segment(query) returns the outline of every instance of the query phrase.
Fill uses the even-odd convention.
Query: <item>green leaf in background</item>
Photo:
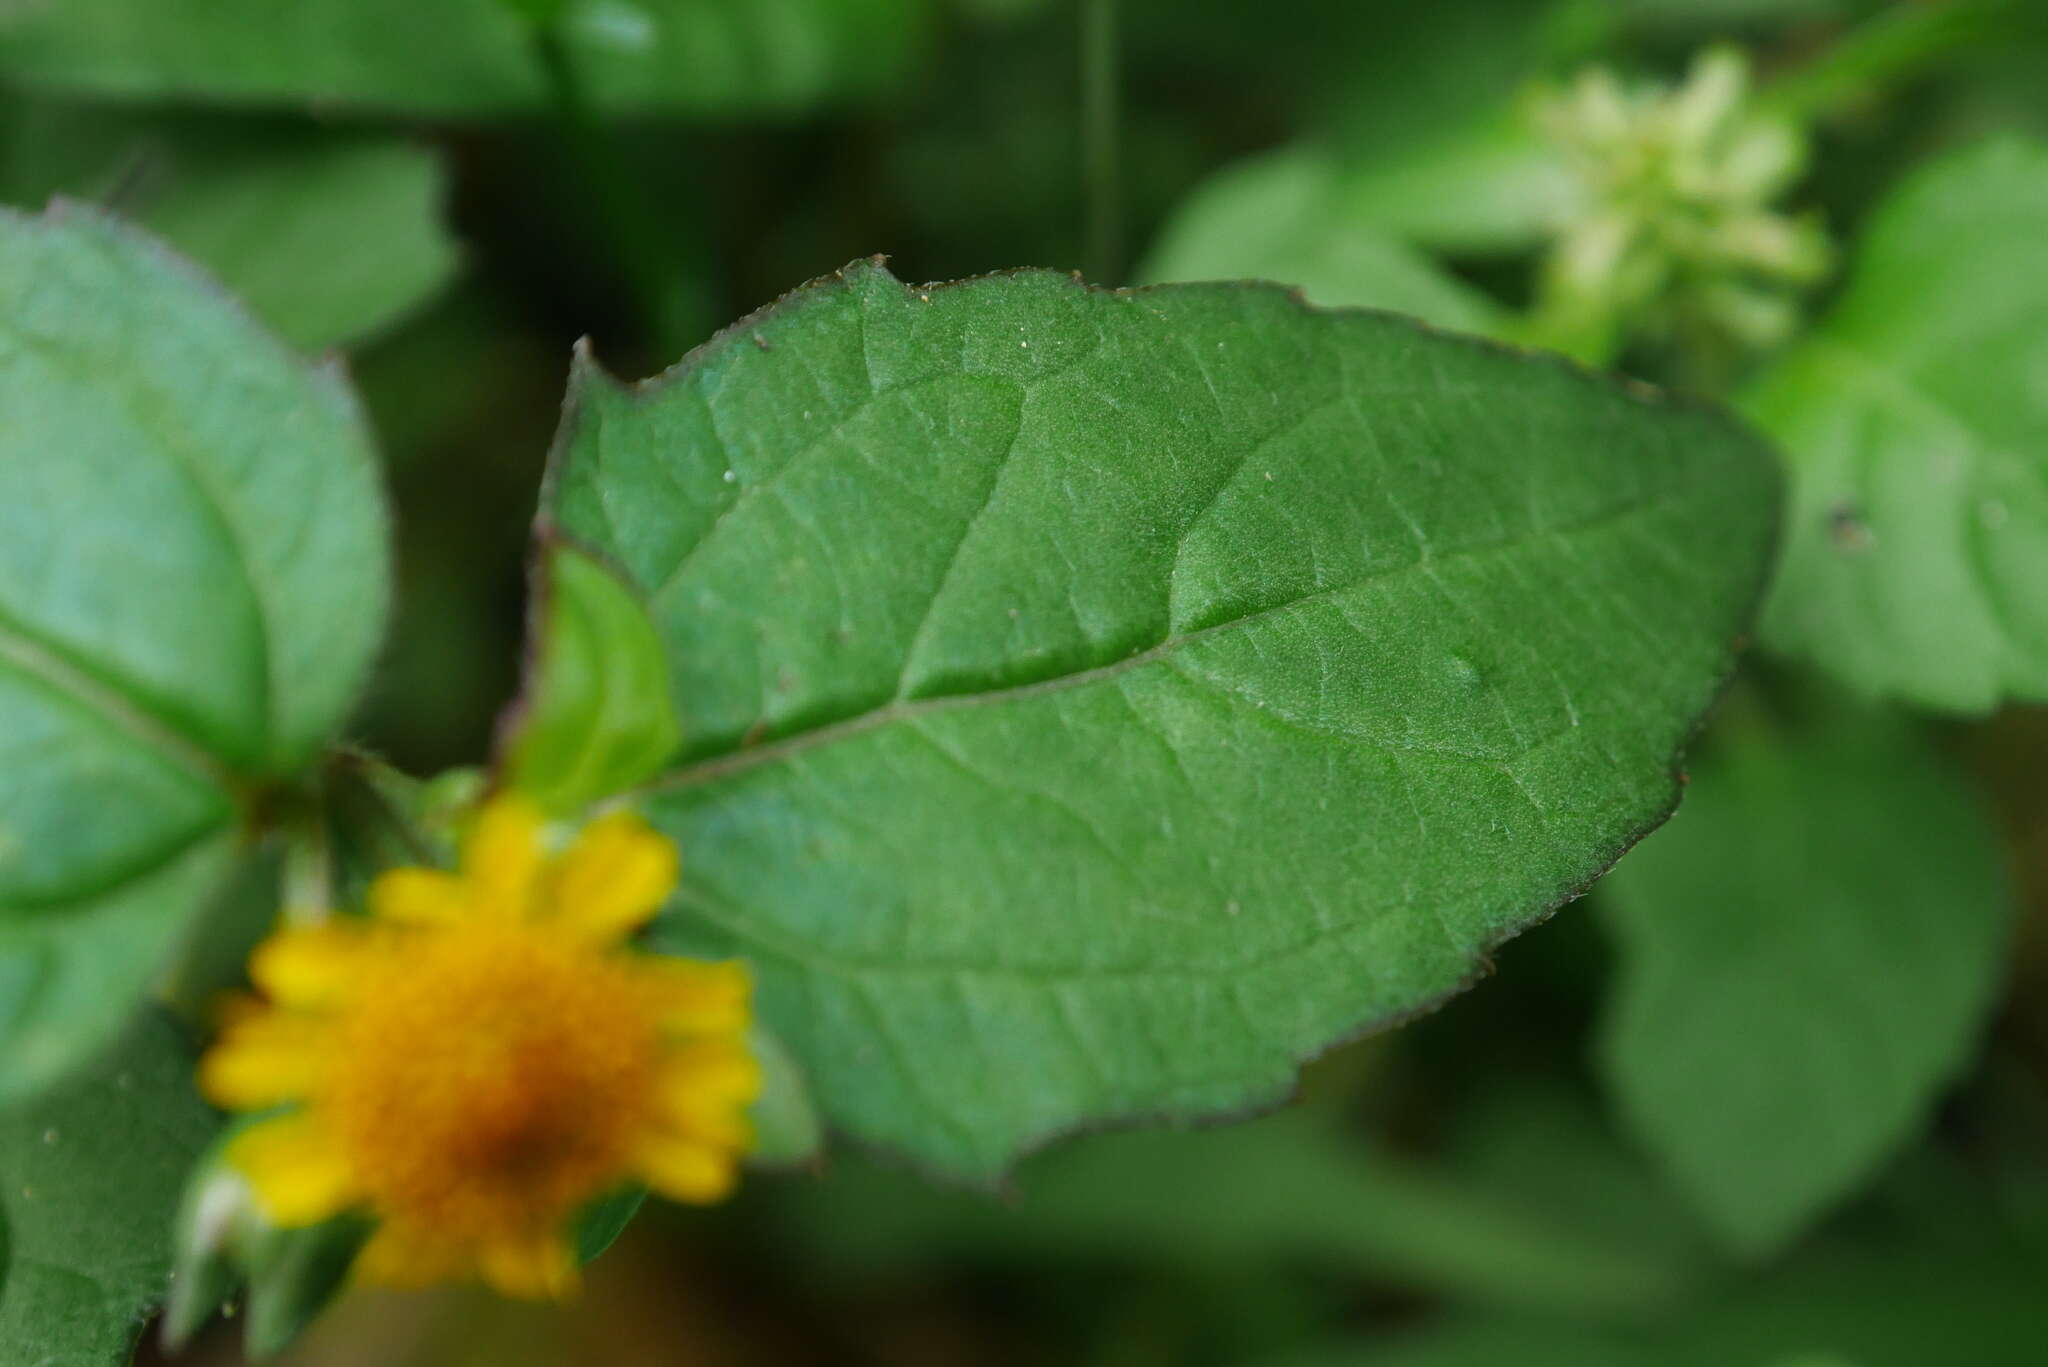
[[[1284,147],[1226,166],[1196,188],[1169,219],[1138,276],[1149,281],[1265,278],[1301,286],[1312,302],[1332,306],[1370,306],[1408,312],[1442,327],[1500,337],[1508,332],[1508,316],[1500,304],[1447,272],[1422,247],[1450,253],[1495,253],[1529,248],[1568,213],[1575,190],[1562,160],[1518,107],[1493,93],[1490,106],[1420,144],[1377,125],[1356,132],[1362,146],[1338,137]]]
[[[1791,721],[1735,709],[1694,764],[1685,805],[1675,821],[1620,864],[1598,895],[1620,951],[1620,978],[1600,1039],[1606,1082],[1623,1116],[1732,1247],[1751,1255],[1774,1251],[1864,1180],[1922,1124],[1935,1098],[1970,1055],[1998,985],[2013,908],[1996,834],[1971,785],[1910,721],[1839,702]]]
[[[812,1161],[822,1154],[824,1138],[822,1125],[800,1066],[776,1037],[757,1023],[749,1033],[748,1048],[759,1062],[763,1075],[762,1091],[749,1109],[749,1119],[754,1131],[754,1142],[747,1156],[750,1163],[771,1167],[788,1167]]]
[[[1345,1346],[1270,1360],[1263,1367],[1653,1367],[2012,1367],[2040,1356],[2042,1262],[2001,1243],[1998,1229],[1985,1228],[1980,1248],[1942,1249],[1907,1247],[1825,1252],[1788,1265],[1770,1278],[1735,1286],[1697,1307],[1641,1330],[1603,1329],[1546,1318],[1476,1318],[1410,1331],[1378,1345]]]
[[[1383,234],[1349,215],[1334,163],[1309,148],[1293,148],[1241,163],[1213,176],[1180,207],[1138,275],[1150,282],[1265,278],[1300,287],[1310,302],[1320,305],[1378,307],[1412,314],[1442,328],[1498,336],[1505,326],[1505,311],[1480,291],[1451,276],[1422,251]]]
[[[1529,250],[1568,216],[1580,191],[1559,149],[1541,134],[1526,97],[1531,80],[1584,48],[1579,7],[1486,0],[1457,1],[1408,11],[1386,6],[1347,95],[1310,138],[1227,165],[1196,188],[1170,217],[1139,276],[1151,281],[1265,278],[1302,287],[1312,302],[1330,306],[1370,306],[1408,312],[1446,328],[1502,337],[1508,330],[1507,312],[1486,294],[1452,276],[1425,251],[1478,257]]]
[[[435,294],[454,274],[459,257],[440,220],[443,189],[438,160],[424,148],[388,139],[336,136],[311,139],[253,140],[239,152],[220,152],[164,168],[166,181],[154,195],[145,180],[137,208],[142,222],[183,253],[215,270],[224,284],[286,340],[309,351],[365,340],[393,326]]]
[[[1762,624],[1769,645],[1814,660],[1861,690],[1953,711],[1985,712],[2005,697],[2048,700],[2048,474],[2048,261],[2040,250],[2041,223],[2048,219],[2048,146],[2005,138],[1945,156],[1897,189],[1865,233],[1848,289],[1833,313],[1749,394],[1744,406],[1787,452],[1792,488],[1786,555]]]
[[[1576,894],[1673,805],[1672,755],[1714,692],[1758,591],[1775,520],[1775,464],[1761,444],[1711,411],[1635,395],[1562,365],[1432,333],[1390,315],[1314,312],[1274,287],[1189,286],[1110,294],[1034,271],[921,290],[861,263],[738,325],[657,382],[630,389],[584,367],[558,449],[550,513],[565,531],[613,559],[649,597],[685,720],[685,760],[639,799],[685,852],[676,946],[752,959],[761,1013],[807,1069],[828,1124],[960,1175],[992,1177],[1022,1148],[1084,1123],[1234,1111],[1284,1096],[1299,1061],[1341,1038],[1429,1007],[1471,980],[1490,947]]]
[[[1507,254],[1534,246],[1571,212],[1578,191],[1559,150],[1539,134],[1518,101],[1505,100],[1470,123],[1416,142],[1391,139],[1367,155],[1348,153],[1333,190],[1333,205],[1342,219],[1450,254]]]
[[[1534,246],[1571,207],[1575,185],[1558,147],[1542,135],[1526,104],[1532,82],[1566,69],[1592,51],[1615,15],[1571,0],[1444,0],[1431,6],[1382,7],[1373,41],[1356,54],[1353,79],[1316,134],[1338,161],[1344,220],[1454,255],[1514,252]]]
[[[117,99],[215,103],[455,116],[499,115],[544,107],[548,89],[526,19],[501,0],[215,0],[10,0],[0,7],[0,73],[31,89]],[[612,109],[710,114],[796,111],[828,97],[872,91],[893,82],[921,48],[931,0],[570,0],[559,22],[572,59],[596,103]]]
[[[186,1169],[205,1147],[214,1127],[213,1115],[190,1090],[190,1059],[170,1026],[154,1013],[145,1017],[89,1077],[70,1083],[25,1108],[0,1114],[0,1218],[4,1218],[4,1273],[0,1273],[0,1361],[37,1367],[115,1367],[126,1362],[148,1311],[165,1293],[169,1269],[169,1232]]]
[[[54,195],[106,200],[204,266],[286,340],[309,352],[358,341],[383,331],[421,305],[451,279],[459,258],[440,218],[444,189],[439,160],[430,150],[390,138],[187,116],[146,117],[127,112],[44,101],[18,101],[0,108],[0,200],[37,210]]]
[[[1634,1242],[1582,1237],[1507,1199],[1465,1190],[1448,1175],[1397,1157],[1344,1132],[1327,1107],[1309,1106],[1239,1125],[1195,1132],[1147,1131],[1094,1137],[1029,1159],[1000,1203],[983,1194],[937,1191],[911,1175],[858,1159],[840,1159],[822,1182],[779,1186],[769,1216],[828,1271],[850,1281],[915,1283],[968,1256],[1028,1264],[1039,1258],[1100,1259],[1137,1265],[1164,1263],[1199,1271],[1246,1269],[1282,1261],[1507,1308],[1600,1316],[1639,1310],[1670,1298],[1690,1268]]]
[[[511,721],[504,764],[508,781],[554,811],[572,813],[659,773],[680,742],[662,644],[638,595],[607,568],[574,547],[552,541],[543,546],[537,572],[530,677]]]
[[[380,631],[387,590],[385,522],[367,437],[346,387],[332,372],[308,370],[181,261],[140,235],[81,207],[62,207],[36,219],[0,211],[0,652],[0,1096],[19,1097],[113,1037],[172,941],[225,873],[238,842],[237,806],[253,790],[302,770],[341,720],[365,674]]]
[[[1698,1274],[1724,1261],[1709,1232],[1656,1166],[1619,1134],[1597,1096],[1506,1052],[1468,1084],[1464,1102],[1444,1117],[1440,1168],[1474,1201],[1489,1199],[1515,1207],[1576,1243],[1632,1250],[1640,1264]]]

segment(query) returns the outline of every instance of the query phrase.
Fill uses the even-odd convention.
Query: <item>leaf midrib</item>
[[[1437,566],[1490,553],[1513,549],[1540,539],[1576,535],[1673,507],[1692,488],[1692,481],[1679,481],[1660,491],[1661,497],[1615,507],[1555,527],[1533,528],[1460,546],[1440,554],[1424,552],[1412,561],[1195,630],[1172,634],[1150,648],[1102,665],[1006,687],[904,699],[899,697],[839,721],[806,729],[769,743],[729,750],[692,763],[640,787],[638,797],[703,786],[880,728],[940,713],[1001,704],[1088,687],[1161,661],[1202,640],[1415,573],[1426,573]]]
[[[0,668],[6,668],[78,702],[166,760],[212,786],[231,793],[236,787],[235,775],[213,755],[184,735],[171,722],[141,706],[115,683],[64,658],[53,645],[26,632],[19,625],[0,614]]]
[[[136,427],[158,436],[158,446],[213,520],[238,569],[255,617],[256,677],[262,682],[258,692],[257,741],[251,761],[262,766],[271,762],[276,718],[281,702],[276,655],[271,638],[276,618],[272,608],[272,590],[258,569],[246,540],[245,530],[182,423],[173,420],[155,421],[170,409],[155,389],[137,376],[131,389],[113,385],[101,386],[108,392],[119,395]],[[27,351],[33,352],[88,390],[94,388],[98,371],[57,339],[40,333],[18,330],[8,335]]]

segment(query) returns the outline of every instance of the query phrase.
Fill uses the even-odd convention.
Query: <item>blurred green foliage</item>
[[[1122,0],[1122,149],[1130,279],[1276,277],[1321,304],[1392,306],[1444,328],[1539,344],[1544,258],[1584,208],[1584,189],[1533,111],[1590,65],[1670,88],[1716,43],[1748,52],[1761,107],[1796,121],[1811,150],[1771,206],[1827,227],[1843,265],[1801,305],[1789,339],[1706,351],[1638,314],[1594,351],[1633,377],[1735,397],[1785,448],[1796,491],[1765,644],[1780,661],[1736,696],[1704,742],[1694,803],[1595,896],[1500,951],[1497,976],[1441,1014],[1327,1057],[1295,1110],[1227,1130],[1073,1138],[1026,1165],[1001,1197],[947,1191],[857,1156],[755,1181],[729,1209],[643,1217],[595,1268],[588,1305],[559,1315],[451,1298],[346,1304],[286,1359],[302,1363],[1220,1363],[1250,1367],[2023,1364],[2039,1357],[2048,1226],[2048,734],[2040,669],[2048,464],[2040,359],[2048,264],[2032,237],[2048,182],[2048,25],[2026,0],[1438,0],[1433,5]],[[1073,6],[1060,0],[573,0],[561,6],[0,0],[0,199],[29,208],[58,193],[126,214],[183,249],[298,347],[341,353],[364,395],[397,505],[395,626],[352,734],[410,774],[481,761],[518,679],[531,516],[573,341],[636,377],[797,283],[879,251],[905,280],[1079,263],[1086,226]],[[157,1298],[163,1260],[140,1258],[107,1282],[37,1253],[46,1169],[72,1133],[139,1122],[90,1089],[5,1118],[9,1283],[0,1336],[42,1296],[82,1296],[100,1311],[73,1360],[115,1361],[129,1337],[96,1328]],[[169,1177],[205,1141],[205,1120],[176,1087],[137,1198],[61,1171],[90,1217],[167,1224]],[[186,1360],[235,1361],[235,1335],[216,1330]],[[1893,713],[1833,692],[1844,685],[1892,696]],[[788,1157],[808,1150],[800,1104]]]

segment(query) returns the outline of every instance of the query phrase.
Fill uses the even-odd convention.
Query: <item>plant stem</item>
[[[1084,171],[1087,212],[1085,268],[1089,278],[1100,284],[1120,284],[1122,212],[1118,149],[1117,0],[1080,0],[1080,49]]]
[[[627,169],[616,142],[594,110],[558,23],[548,22],[533,25],[533,44],[548,84],[556,115],[577,165],[587,181],[600,224],[633,291],[651,339],[665,361],[676,359],[701,339],[701,304],[688,266],[672,254],[658,213]]]

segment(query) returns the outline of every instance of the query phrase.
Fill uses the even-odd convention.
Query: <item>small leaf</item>
[[[197,150],[147,204],[143,221],[172,245],[218,273],[224,284],[296,346],[313,351],[375,337],[421,305],[453,276],[457,262],[455,247],[440,223],[442,185],[438,161],[426,149],[372,138],[331,137],[248,147],[239,153]]]
[[[181,113],[160,113],[21,98],[0,108],[0,200],[35,211],[57,195],[109,202],[209,270],[289,343],[312,352],[373,338],[410,313],[446,284],[458,266],[455,245],[440,221],[444,187],[439,158],[428,149],[390,138]]]
[[[1615,870],[1599,896],[1621,954],[1620,979],[1602,1030],[1601,1057],[1609,1089],[1625,1118],[1732,1247],[1751,1255],[1773,1252],[1853,1189],[1922,1125],[1935,1098],[1968,1057],[1996,994],[2013,906],[1998,841],[1982,802],[1926,736],[1898,717],[1839,704],[1773,723],[1737,712],[1694,763],[1684,811]]]
[[[750,1108],[749,1117],[755,1132],[754,1143],[747,1155],[749,1163],[770,1167],[787,1167],[809,1162],[819,1155],[823,1146],[822,1125],[801,1069],[773,1033],[757,1025],[749,1031],[748,1047],[760,1064],[763,1075],[762,1093]]]
[[[578,1260],[585,1264],[593,1261],[609,1249],[644,1204],[647,1194],[644,1187],[630,1186],[608,1194],[591,1203],[582,1213],[574,1229]]]
[[[286,1348],[339,1292],[360,1249],[374,1229],[370,1220],[353,1212],[311,1226],[282,1228],[269,1223],[245,1177],[226,1160],[229,1147],[239,1136],[269,1117],[246,1117],[227,1124],[188,1173],[172,1233],[174,1260],[169,1294],[161,1325],[166,1349],[175,1354],[247,1285],[244,1343],[250,1358],[261,1359]]]
[[[5,1253],[0,1290],[0,1362],[84,1367],[125,1364],[147,1312],[166,1293],[172,1215],[187,1168],[206,1145],[215,1122],[190,1088],[190,1059],[163,1018],[149,1014],[93,1072],[27,1107],[0,1114],[0,1213],[4,1213]]]
[[[537,573],[531,666],[525,694],[511,720],[503,762],[508,781],[554,811],[571,813],[658,774],[680,742],[662,644],[637,593],[591,557],[565,544],[545,544]]]
[[[1832,315],[1749,394],[1744,406],[1787,452],[1793,488],[1784,561],[1762,625],[1773,648],[1812,659],[1860,690],[1950,711],[1984,713],[2004,698],[2048,700],[2048,485],[2048,329],[2048,272],[2039,249],[2040,225],[2048,214],[2048,145],[2006,138],[1952,154],[1908,179],[1882,207],[1865,236],[1850,285]]]
[[[682,762],[638,797],[685,854],[673,918],[704,951],[752,959],[761,1014],[804,1067],[829,1124],[959,1174],[988,1178],[1021,1149],[1082,1123],[1227,1112],[1278,1100],[1306,1055],[1429,1006],[1471,981],[1489,948],[1576,894],[1673,805],[1672,755],[1717,687],[1760,584],[1775,521],[1775,462],[1758,442],[1710,411],[1641,397],[1557,363],[1429,333],[1390,315],[1313,312],[1274,288],[1187,286],[1110,294],[1034,271],[920,290],[860,264],[739,325],[654,384],[626,389],[587,367],[577,375],[549,507],[559,526],[622,567],[662,631],[687,740]]]
[[[104,98],[169,100],[453,116],[499,115],[545,107],[549,95],[527,17],[500,0],[291,0],[65,0],[57,4],[0,5],[0,72],[31,88]],[[930,0],[570,0],[557,23],[594,101],[613,110],[705,112],[796,110],[833,96],[873,91],[891,83],[920,51],[931,9]]]
[[[330,373],[308,371],[188,268],[145,238],[87,210],[66,206],[38,219],[0,212],[0,596],[0,1096],[20,1097],[111,1039],[182,927],[228,872],[246,797],[303,769],[333,732],[363,679],[382,624],[387,582],[384,517],[366,436],[347,392]]]
[[[245,1120],[225,1124],[187,1172],[171,1229],[171,1262],[168,1291],[160,1322],[162,1342],[169,1353],[181,1353],[191,1340],[241,1289],[245,1278],[237,1254],[251,1227],[261,1220],[252,1187],[226,1160],[226,1148],[237,1136],[259,1121]]]
[[[1499,336],[1506,328],[1505,311],[1479,291],[1450,275],[1419,250],[1380,233],[1347,213],[1336,166],[1309,148],[1276,152],[1225,170],[1197,189],[1174,215],[1139,276],[1150,281],[1269,279],[1300,287],[1311,302],[1329,306],[1365,306],[1410,313],[1442,328]]]
[[[251,1359],[261,1359],[285,1349],[342,1290],[358,1253],[373,1230],[369,1220],[346,1215],[311,1227],[269,1230],[244,1253],[249,1279],[244,1345]]]
[[[205,267],[291,344],[311,352],[372,337],[405,316],[445,284],[456,268],[456,249],[440,221],[443,187],[439,161],[428,149],[387,138],[183,115],[156,115],[47,101],[22,100],[0,126],[0,198],[33,211],[56,195],[117,201],[121,211]]]

